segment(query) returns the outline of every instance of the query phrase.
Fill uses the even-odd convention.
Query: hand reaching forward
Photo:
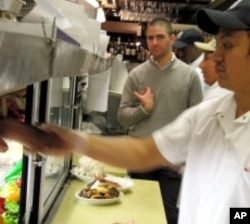
[[[135,91],[134,94],[136,98],[140,101],[142,106],[146,112],[151,113],[153,109],[154,103],[154,95],[151,91],[151,88],[149,87],[145,87],[143,91],[139,92]]]
[[[48,155],[54,155],[58,156],[68,154],[72,152],[72,151],[76,152],[81,150],[83,151],[84,147],[87,143],[87,136],[83,133],[79,133],[71,129],[66,128],[53,125],[43,125],[38,127],[24,124],[15,120],[9,119],[0,120],[0,138],[11,139],[18,142],[22,144],[28,152],[33,152],[42,153]],[[2,139],[0,141],[0,151],[3,152],[7,150],[7,146]]]

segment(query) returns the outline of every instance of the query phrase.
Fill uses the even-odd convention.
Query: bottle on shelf
[[[138,62],[142,62],[142,53],[141,48],[142,47],[138,46],[136,57],[136,59]]]
[[[143,62],[146,61],[146,49],[142,46],[140,46],[141,58],[142,63]]]
[[[119,58],[120,60],[135,63],[141,63],[147,60],[150,55],[147,51],[143,44],[144,39],[139,37],[130,36],[122,35],[120,36],[114,35],[110,37],[110,42],[108,46],[108,52],[112,54],[112,56]]]
[[[142,62],[142,56],[141,47],[141,43],[139,42],[137,42],[135,43],[136,47],[136,61],[138,62]]]
[[[130,42],[131,54],[131,60],[129,61],[136,61],[136,49],[137,51],[136,46],[134,42]]]
[[[124,58],[124,54],[125,52],[123,44],[121,42],[121,37],[119,37],[118,36],[117,41],[115,48],[115,56],[121,60],[125,59]]]
[[[131,57],[131,50],[130,43],[130,39],[128,39],[128,40],[125,44],[125,60],[130,61]]]
[[[108,53],[110,53],[112,55],[116,54],[115,53],[115,44],[113,40],[113,39],[112,37],[108,45],[108,51],[107,49]]]

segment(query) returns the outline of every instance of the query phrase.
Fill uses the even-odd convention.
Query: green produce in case
[[[9,181],[0,189],[1,215],[3,219],[3,223],[6,224],[17,224],[19,223],[20,197],[21,183],[21,179],[20,179],[13,181]]]
[[[19,208],[19,203],[17,201],[13,201],[7,200],[5,202],[5,211],[3,215],[4,224],[18,224]]]

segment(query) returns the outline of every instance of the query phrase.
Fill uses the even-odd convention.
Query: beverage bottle
[[[113,41],[113,39],[111,39],[108,45],[108,52],[112,55],[114,55],[115,51],[115,45]]]
[[[131,50],[131,61],[135,61],[136,59],[136,47],[134,42],[131,42],[131,46],[130,44]]]
[[[117,39],[117,43],[115,49],[115,55],[118,59],[123,60],[124,58],[124,51],[123,44],[121,42],[121,37],[118,37]]]
[[[136,61],[141,62],[142,60],[142,55],[141,46],[139,45],[137,45],[136,56]]]
[[[130,43],[130,39],[128,39],[128,40],[125,44],[125,60],[126,60],[130,61],[131,59],[131,50]]]

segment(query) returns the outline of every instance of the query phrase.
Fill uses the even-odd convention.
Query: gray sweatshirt
[[[117,117],[122,126],[129,128],[129,135],[132,136],[139,137],[147,135],[171,122],[181,113],[186,109],[201,102],[203,97],[202,92],[201,83],[197,73],[193,68],[175,57],[174,57],[165,68],[161,69],[151,59],[139,65],[131,71],[124,87],[118,112]],[[150,113],[145,112],[140,104],[136,99],[133,94],[134,91],[139,91],[149,86],[154,95],[154,110]]]

